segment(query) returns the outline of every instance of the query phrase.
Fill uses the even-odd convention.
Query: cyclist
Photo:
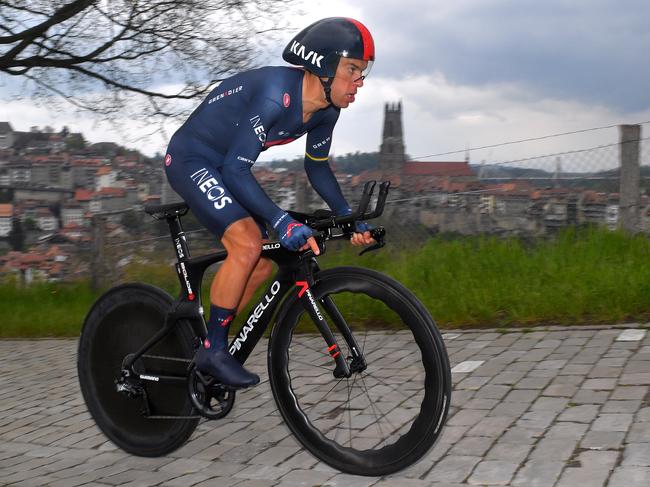
[[[272,274],[272,262],[260,257],[262,243],[268,239],[265,221],[279,234],[281,245],[292,250],[312,249],[318,255],[318,248],[310,228],[296,221],[267,196],[251,173],[251,168],[261,151],[275,145],[288,143],[307,133],[304,166],[310,183],[336,215],[350,214],[351,210],[327,162],[333,130],[341,109],[353,102],[374,61],[374,41],[367,27],[354,19],[335,17],[320,20],[300,31],[283,50],[284,61],[299,67],[265,67],[241,73],[226,79],[210,93],[172,137],[165,158],[165,169],[170,185],[184,199],[200,222],[220,239],[229,254],[212,281],[210,292],[211,303],[207,337],[195,358],[199,370],[232,387],[247,387],[259,383],[259,377],[245,369],[227,350],[228,329],[237,312],[243,309],[259,285]],[[365,222],[357,222],[351,244],[366,245],[374,242]]]

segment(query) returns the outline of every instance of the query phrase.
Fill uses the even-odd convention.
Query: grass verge
[[[630,320],[644,321],[650,319],[650,243],[645,236],[631,236],[598,228],[566,229],[552,238],[530,242],[516,238],[472,237],[450,239],[434,237],[422,244],[413,244],[405,251],[403,245],[389,245],[380,251],[356,257],[358,250],[346,245],[334,244],[319,261],[322,268],[344,265],[356,265],[376,269],[397,279],[420,298],[440,326],[444,328],[482,326],[506,328],[539,324],[586,324],[620,322]],[[98,295],[90,291],[86,283],[60,284],[40,284],[22,289],[10,283],[0,286],[0,337],[74,336],[79,333],[85,315]],[[178,283],[170,265],[131,265],[124,281],[143,281],[158,285],[174,296],[178,291]],[[360,306],[352,296],[338,303],[341,308],[354,310],[356,321],[374,322],[378,315],[371,303]],[[203,301],[207,303],[207,283],[203,290]],[[256,303],[261,295],[262,288],[251,302]]]

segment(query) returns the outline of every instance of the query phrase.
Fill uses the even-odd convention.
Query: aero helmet
[[[375,58],[375,51],[373,38],[368,29],[360,22],[351,18],[337,17],[321,19],[307,27],[300,32],[288,43],[283,52],[283,59],[289,63],[303,67],[320,78],[329,78],[325,81],[321,80],[325,89],[327,101],[331,103],[330,94],[330,88],[341,57],[360,59],[368,62],[366,69],[361,73],[364,79],[369,73]]]

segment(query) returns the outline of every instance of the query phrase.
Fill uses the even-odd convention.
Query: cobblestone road
[[[70,487],[81,486],[163,486],[167,487],[331,485],[358,486],[443,486],[476,485],[625,487],[650,486],[650,334],[642,327],[631,325],[626,327],[546,329],[529,332],[498,333],[493,331],[446,333],[446,341],[453,367],[454,391],[448,424],[439,443],[422,461],[400,473],[383,478],[356,477],[340,473],[319,462],[300,448],[278,416],[267,380],[253,390],[239,394],[232,414],[219,422],[202,422],[186,446],[163,458],[146,459],[127,455],[110,444],[91,421],[79,392],[75,368],[76,340],[0,341],[0,485]],[[259,347],[250,367],[266,380],[264,349]]]

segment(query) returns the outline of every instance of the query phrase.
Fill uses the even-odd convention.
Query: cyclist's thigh
[[[234,222],[251,216],[247,210],[243,208],[223,183],[221,174],[215,165],[222,161],[214,161],[214,155],[209,153],[203,154],[198,151],[190,153],[184,151],[176,150],[170,145],[166,158],[165,167],[167,177],[171,186],[185,201],[201,224],[214,234],[221,238],[229,226]],[[263,222],[256,220],[262,232]],[[265,228],[261,237],[266,236]]]
[[[268,232],[264,220],[252,214],[245,209],[243,207],[236,199],[234,196],[232,196],[233,202],[239,206],[246,215],[246,217],[251,217],[259,229],[263,241],[269,238]],[[223,180],[219,167],[215,170],[218,172],[220,180]],[[234,223],[237,220],[232,220],[230,224]]]

